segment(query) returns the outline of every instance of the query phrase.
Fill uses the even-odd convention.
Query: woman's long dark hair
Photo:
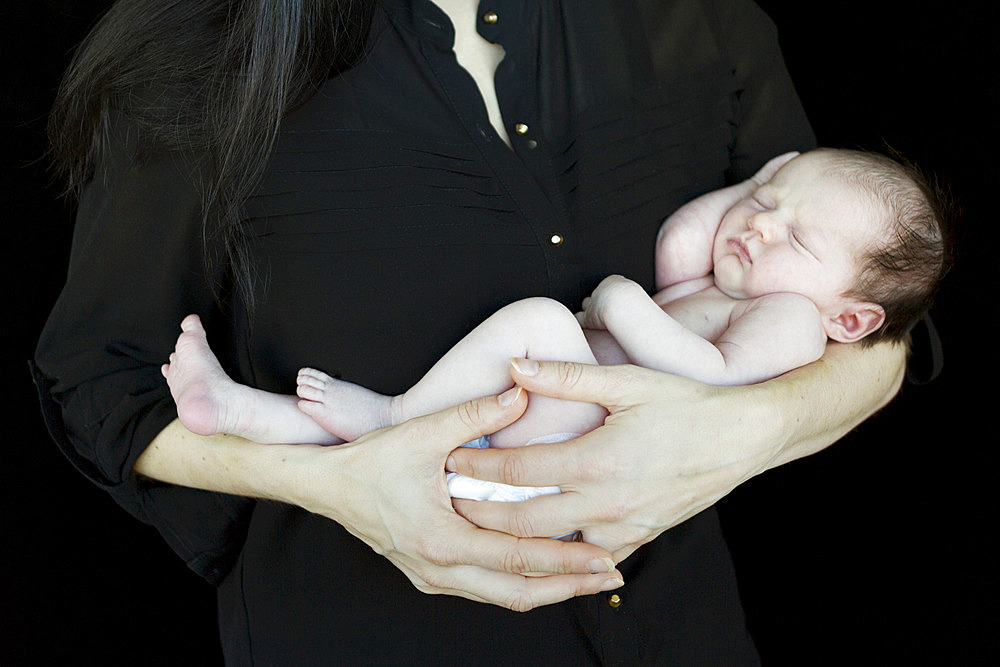
[[[118,0],[79,47],[61,83],[48,124],[54,166],[75,195],[93,177],[109,146],[109,113],[117,110],[138,126],[139,155],[153,151],[181,151],[205,161],[198,185],[203,198],[203,248],[209,275],[215,275],[221,261],[232,279],[232,289],[252,313],[254,273],[240,211],[262,175],[284,115],[308,99],[331,73],[347,69],[361,57],[370,26],[375,0]]]

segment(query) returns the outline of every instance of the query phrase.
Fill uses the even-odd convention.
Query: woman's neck
[[[475,82],[484,101],[490,122],[500,137],[510,146],[511,143],[501,114],[494,83],[495,71],[505,54],[502,46],[489,42],[479,35],[476,28],[477,20],[478,0],[432,0],[436,5],[449,16],[454,28],[455,36],[453,49],[460,66],[467,70]]]

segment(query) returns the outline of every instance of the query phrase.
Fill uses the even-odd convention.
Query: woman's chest
[[[662,219],[691,196],[723,184],[732,119],[726,89],[716,77],[690,78],[681,85],[657,85],[646,90],[613,90],[599,103],[572,89],[552,77],[580,76],[578,71],[527,73],[513,61],[501,63],[496,91],[499,105],[515,117],[528,117],[537,145],[508,147],[492,133],[479,86],[449,52],[389,29],[362,65],[328,82],[306,105],[287,118],[273,158],[247,211],[261,291],[248,358],[269,360],[249,370],[259,385],[281,390],[298,367],[309,364],[389,394],[405,389],[462,336],[497,309],[521,297],[547,295],[575,308],[604,276],[619,272],[651,288],[655,234]],[[540,86],[543,80],[568,96],[552,99]],[[594,80],[607,77],[595,69]]]

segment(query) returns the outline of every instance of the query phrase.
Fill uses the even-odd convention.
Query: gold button
[[[611,594],[608,598],[608,602],[609,606],[613,608],[617,608],[621,605],[623,601],[621,597],[617,594]]]
[[[515,126],[515,132],[519,135],[525,135],[529,129],[527,125],[523,123],[517,123]]]
[[[492,11],[488,11],[483,17],[484,22],[491,24],[495,24],[498,20],[498,14]]]
[[[563,236],[559,234],[552,234],[550,237],[550,243],[557,246],[562,244],[564,240]]]

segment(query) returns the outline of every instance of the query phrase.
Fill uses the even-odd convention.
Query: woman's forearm
[[[899,389],[905,372],[906,347],[902,344],[882,343],[870,348],[829,342],[826,352],[820,360],[762,384],[747,388],[756,402],[774,413],[771,417],[781,424],[782,438],[776,443],[774,454],[767,469],[816,452],[830,445],[888,403]]]
[[[238,437],[221,434],[206,436],[191,433],[178,420],[174,420],[156,436],[134,465],[135,472],[156,480],[182,486],[237,495],[295,503],[294,492],[297,487],[296,481],[309,460],[314,460],[322,447],[310,445],[264,445]]]

